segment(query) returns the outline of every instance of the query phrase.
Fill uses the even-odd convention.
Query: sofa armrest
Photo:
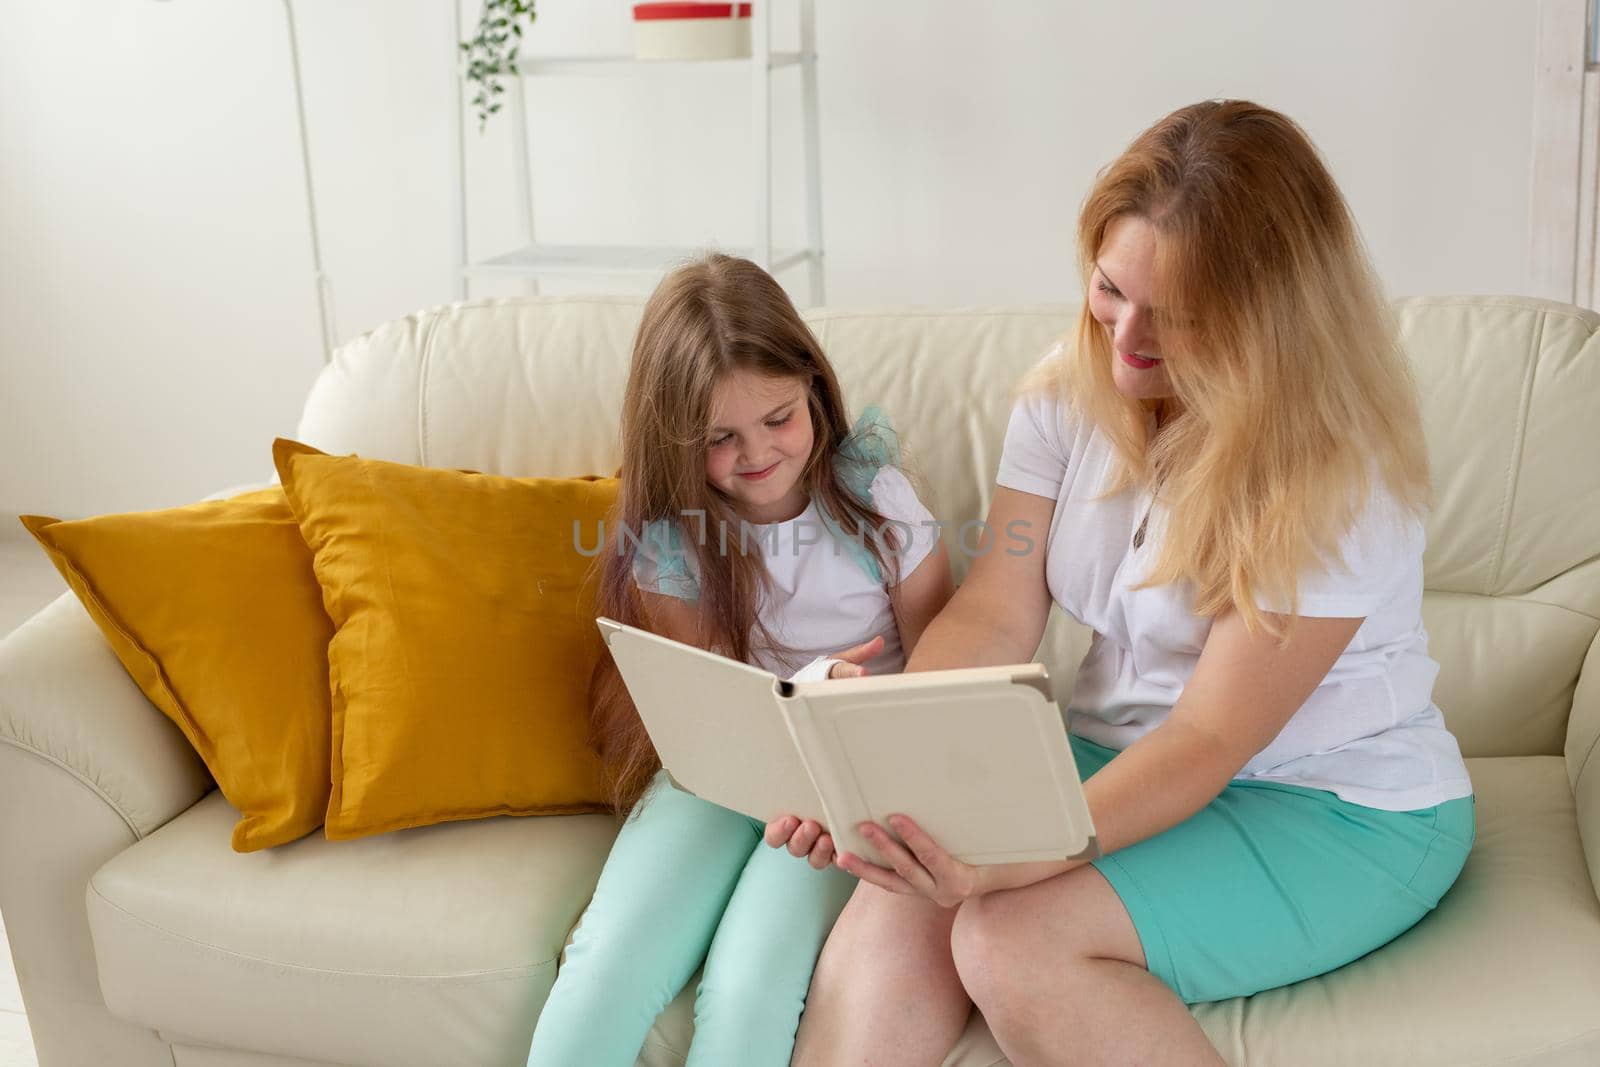
[[[111,1016],[101,996],[85,902],[88,880],[104,863],[184,810],[213,788],[210,775],[183,735],[137,688],[75,596],[66,592],[0,642],[0,900],[25,1008],[40,1064],[114,1063],[131,1067],[171,1067],[171,1049],[153,1030]]]
[[[215,785],[209,773],[180,730],[151,704],[120,664],[105,639],[74,595],[66,592],[0,641],[0,745],[20,749],[50,764],[91,791],[126,824],[134,839],[142,838],[194,803]],[[8,812],[17,810],[5,788],[0,784],[0,802]]]
[[[1585,851],[1592,883],[1600,895],[1600,634],[1596,635],[1587,653],[1575,688],[1564,750],[1569,781],[1573,789],[1580,837]]]
[[[181,812],[215,786],[211,776],[180,730],[153,706],[135,684],[76,597],[68,591],[0,641],[0,747],[18,749],[48,763],[92,792],[125,824],[135,839],[142,838]],[[214,492],[202,500],[218,500],[277,484],[274,475]]]

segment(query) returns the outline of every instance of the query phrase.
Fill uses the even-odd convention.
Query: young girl
[[[611,550],[603,554],[599,612],[785,675],[807,663],[806,677],[899,671],[923,628],[951,595],[950,565],[933,520],[900,470],[894,432],[874,407],[851,428],[835,373],[784,292],[768,274],[746,260],[714,254],[670,274],[649,299],[637,337],[623,409],[621,489]],[[529,1067],[632,1067],[655,1019],[702,963],[689,1067],[786,1066],[818,951],[856,881],[828,863],[832,849],[815,822],[801,827],[791,856],[762,846],[764,824],[678,790],[661,766],[608,656],[596,672],[592,703],[593,731],[618,813],[629,812],[537,1023]],[[825,654],[855,645],[858,666],[826,660]]]

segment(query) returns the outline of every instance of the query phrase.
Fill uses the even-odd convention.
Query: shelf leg
[[[800,47],[802,58],[802,103],[804,132],[807,242],[810,252],[808,260],[809,276],[809,295],[813,306],[822,306],[826,299],[824,285],[824,251],[821,208],[820,144],[814,8],[814,0],[800,0]]]
[[[535,218],[527,122],[526,79],[519,77],[514,78],[511,88],[511,118],[514,124],[514,160],[516,191],[526,245],[530,247],[535,244]],[[522,280],[523,290],[530,295],[538,295],[541,289],[537,275],[531,275]]]
[[[770,129],[771,123],[770,94],[771,77],[770,58],[770,3],[759,0],[752,7],[752,33],[753,117],[752,130],[753,146],[754,222],[753,261],[764,269],[771,270],[771,151]]]
[[[467,246],[463,114],[464,104],[462,71],[459,46],[461,39],[460,0],[449,0],[449,61],[447,70],[452,81],[447,128],[453,160],[450,177],[451,257],[450,281],[455,300],[464,300],[467,296]]]
[[[331,304],[331,285],[323,270],[313,182],[301,75],[298,52],[298,40],[291,0],[283,0],[295,98],[297,129],[299,141],[313,269],[313,276],[318,302],[320,332],[325,365],[331,362],[331,353],[338,340]]]

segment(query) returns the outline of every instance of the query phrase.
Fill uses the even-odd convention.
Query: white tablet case
[[[666,770],[683,789],[764,822],[787,813],[818,820],[833,835],[835,847],[883,864],[883,857],[854,828],[863,821],[883,822],[892,813],[906,813],[956,858],[971,865],[1090,858],[1101,855],[1067,737],[1044,667],[1036,664],[937,671],[791,684],[764,670],[601,617],[597,622]]]

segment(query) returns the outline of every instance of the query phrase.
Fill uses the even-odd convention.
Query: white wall
[[[1336,5],[1241,0],[959,5],[915,0],[817,0],[829,304],[953,304],[1071,299],[1073,218],[1094,174],[1142,128],[1171,109],[1204,97],[1250,97],[1295,116],[1325,151],[1393,293],[1525,292],[1535,8],[1524,0],[1356,0]],[[275,0],[7,0],[0,64],[0,511],[75,515],[171,505],[270,472],[269,439],[290,432],[321,359],[307,245],[282,6]],[[448,5],[440,0],[304,0],[296,6],[326,262],[345,339],[389,318],[449,300]],[[681,77],[538,80],[529,92],[539,230],[544,240],[733,245],[749,239],[747,82],[738,74],[694,70]],[[480,139],[469,117],[473,255],[491,255],[517,244],[505,111]],[[541,0],[530,52],[620,52],[630,49],[629,5],[621,0]],[[798,74],[789,70],[775,85],[777,241],[800,237]],[[777,46],[793,47],[792,0],[776,0]],[[804,269],[784,277],[803,303]],[[504,283],[473,287],[481,296],[517,291]]]

